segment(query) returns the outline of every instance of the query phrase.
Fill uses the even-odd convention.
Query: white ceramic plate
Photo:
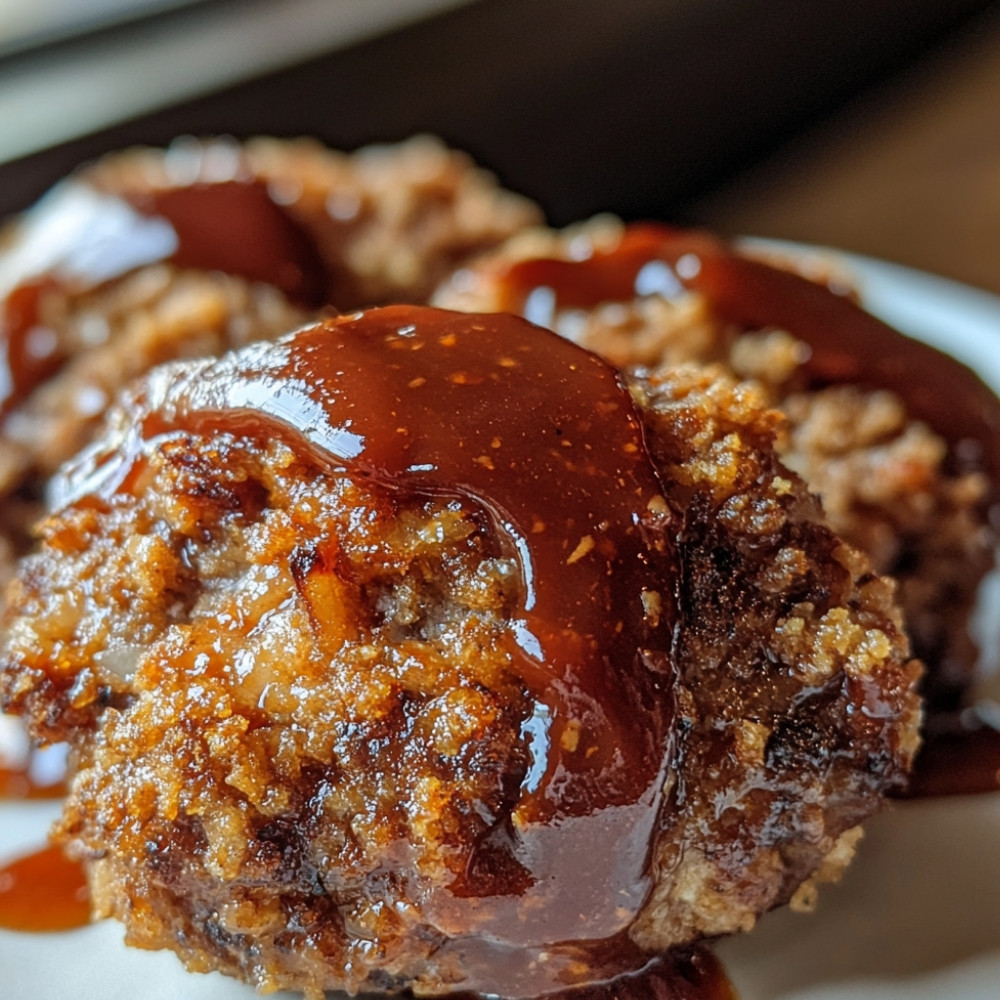
[[[784,911],[766,916],[752,934],[724,943],[719,950],[743,1000],[1000,1000],[1000,795],[899,804],[873,821],[843,884],[823,891],[817,913],[805,917]],[[171,954],[134,952],[122,946],[120,926],[109,922],[66,934],[28,935],[0,932],[0,995],[6,1000],[228,1000],[253,1000],[254,990],[216,975],[188,975]],[[869,308],[908,333],[928,341],[965,361],[1000,393],[1000,299],[948,281],[869,259],[835,254],[854,275]],[[0,803],[0,860],[41,845],[56,805]]]

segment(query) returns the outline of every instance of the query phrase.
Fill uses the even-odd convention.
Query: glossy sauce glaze
[[[50,845],[0,867],[0,929],[31,933],[73,930],[89,923],[89,897],[82,865],[66,858],[57,846]],[[635,956],[639,971],[617,976],[609,982],[600,982],[546,995],[549,1000],[737,1000],[737,995],[716,956],[705,945],[692,948],[680,948],[652,958]],[[455,993],[454,1000],[479,1000],[480,994]],[[623,942],[621,946],[628,952],[629,946]]]
[[[787,329],[812,349],[802,366],[810,389],[844,382],[891,390],[904,399],[911,414],[929,425],[949,442],[949,471],[956,473],[977,469],[986,473],[992,485],[990,504],[1000,506],[1000,400],[974,372],[945,353],[905,336],[863,310],[853,299],[803,277],[740,254],[709,234],[650,224],[628,226],[618,247],[578,260],[531,258],[511,264],[494,275],[502,308],[514,312],[530,311],[531,298],[543,289],[548,309],[591,309],[605,302],[627,301],[649,292],[670,296],[689,290],[703,294],[715,313],[741,330]],[[969,730],[957,722],[945,733],[930,735],[918,761],[910,795],[935,795],[994,791],[1000,788],[1000,733],[986,725],[973,725]]]
[[[560,1000],[659,1000],[738,1000],[737,993],[728,979],[719,961],[707,947],[697,947],[693,949],[682,949],[657,958],[638,974],[622,976],[610,983],[576,989],[556,996]]]
[[[125,439],[102,442],[70,476],[60,505],[104,502],[140,483],[147,456],[169,438],[225,433],[257,442],[281,438],[304,460],[326,471],[374,482],[405,503],[431,496],[462,505],[519,568],[522,586],[507,634],[512,667],[522,681],[533,706],[521,729],[530,760],[508,817],[519,833],[504,844],[530,879],[499,893],[492,878],[481,889],[474,880],[429,899],[424,910],[442,927],[469,926],[468,910],[484,929],[479,941],[461,940],[465,963],[496,969],[498,953],[580,938],[603,940],[617,935],[638,914],[650,888],[649,858],[673,747],[674,671],[671,657],[676,580],[673,519],[648,453],[634,404],[618,373],[594,355],[515,316],[462,314],[422,307],[395,306],[339,317],[269,344],[256,344],[228,357],[154,375],[126,424]],[[496,848],[486,837],[468,871],[492,870],[484,855]]]
[[[196,179],[189,184],[155,190],[111,192],[94,188],[83,175],[65,180],[22,219],[20,236],[0,261],[0,343],[4,347],[0,367],[0,417],[58,369],[64,360],[52,330],[45,326],[45,295],[54,291],[75,294],[85,293],[145,265],[170,262],[180,267],[222,272],[273,285],[295,304],[315,309],[331,300],[331,278],[310,236],[281,205],[271,198],[266,183],[247,174],[244,178],[211,183]]]
[[[57,846],[52,845],[0,867],[0,928],[17,931],[36,932],[69,930],[83,926],[88,922],[90,908],[85,877],[82,868],[78,863],[68,860]]]
[[[82,866],[65,858],[57,846],[49,846],[0,867],[0,929],[26,933],[67,931],[85,926],[89,920],[89,900]],[[704,946],[678,950],[651,958],[639,971],[619,976],[612,980],[547,994],[548,1000],[739,1000],[717,957]],[[480,994],[455,993],[454,1000],[480,1000]]]
[[[989,474],[996,495],[1000,490],[1000,400],[971,370],[950,356],[902,334],[865,311],[849,297],[832,292],[831,288],[741,254],[708,234],[652,224],[628,226],[619,245],[611,251],[597,251],[583,260],[528,259],[510,265],[496,276],[502,309],[521,313],[533,291],[546,288],[554,295],[555,309],[592,308],[604,302],[627,301],[651,290],[671,292],[687,289],[703,294],[716,314],[746,331],[773,328],[788,330],[812,349],[802,367],[813,388],[843,382],[892,390],[905,400],[912,415],[926,422],[954,446],[950,453],[955,464],[969,460]],[[665,274],[647,270],[650,264],[666,266]]]
[[[21,931],[67,930],[85,925],[89,917],[89,900],[82,866],[65,858],[57,847],[51,845],[0,867],[0,928]],[[24,746],[13,754],[0,754],[0,804],[5,800],[28,801],[60,798],[66,794],[65,763],[61,755]]]
[[[83,869],[78,863],[68,860],[56,846],[51,845],[0,867],[0,929],[26,933],[36,933],[73,930],[89,923],[89,898]],[[609,981],[547,994],[548,1000],[737,1000],[737,996],[720,962],[706,946],[678,949],[649,959],[638,971],[618,976]],[[478,1000],[479,994],[455,993],[455,1000]]]
[[[1000,791],[1000,731],[979,720],[964,721],[960,718],[937,727],[938,731],[927,734],[917,759],[910,785],[906,793],[908,797],[920,798],[970,794],[980,794]]]
[[[654,958],[639,971],[619,976],[611,982],[601,982],[546,994],[544,1000],[738,1000],[737,994],[716,956],[705,945],[691,948],[680,948]],[[456,993],[450,995],[455,1000],[481,1000],[480,994]]]
[[[146,420],[147,440],[134,442],[129,464],[141,461],[141,449],[160,434],[225,429],[240,433],[279,433],[287,439],[303,438],[322,465],[330,455],[349,469],[378,477],[396,488],[456,495],[481,506],[485,516],[506,535],[525,573],[524,631],[518,645],[526,676],[541,682],[538,651],[555,659],[557,678],[574,652],[571,630],[615,646],[620,640],[571,598],[576,586],[547,591],[543,568],[574,574],[572,556],[585,536],[576,520],[594,516],[576,501],[569,516],[550,518],[547,530],[557,523],[555,548],[532,537],[533,520],[516,498],[496,495],[482,485],[484,470],[511,473],[521,459],[493,457],[489,424],[463,454],[446,455],[414,431],[408,415],[405,447],[381,449],[376,438],[389,427],[363,422],[400,413],[392,404],[380,408],[305,384],[306,370],[329,363],[326,346],[315,332],[277,364],[247,373],[221,373],[217,382],[179,387],[170,421]],[[683,284],[707,294],[722,316],[749,327],[785,325],[814,348],[808,369],[815,382],[864,381],[917,393],[915,410],[954,442],[970,438],[979,444],[982,464],[995,473],[1000,467],[995,397],[971,373],[946,356],[917,344],[913,371],[909,368],[911,342],[841,298],[832,306],[829,293],[800,278],[739,257],[710,238],[676,233],[657,226],[631,230],[619,253],[582,262],[528,261],[508,272],[508,308],[515,308],[535,286],[553,287],[562,306],[579,307],[633,296],[637,274],[649,260],[665,260],[683,275]],[[688,958],[658,960],[648,971],[572,992],[579,1000],[644,997],[678,1000],[728,1000],[733,994],[720,970],[700,951],[695,975]],[[571,774],[574,791],[558,807],[538,789],[526,797],[526,815],[543,824],[560,810],[571,816],[594,801],[598,772],[565,757],[551,727],[544,785],[558,774]],[[503,383],[492,368],[485,376],[450,360],[442,367],[461,378],[446,378],[440,408],[425,416],[430,424],[444,422],[463,441],[471,429],[451,423],[462,414],[449,405],[457,386],[478,384],[498,393]],[[640,799],[656,767],[650,748],[658,741],[662,752],[667,718],[655,719],[655,736],[637,756],[638,769],[610,784],[605,802]],[[637,487],[628,506],[633,530],[625,532],[625,548],[637,554],[644,530],[660,538],[663,527],[650,520],[636,501],[655,480],[632,470]],[[656,682],[613,697],[612,723],[624,724],[624,714],[645,703],[661,684]],[[958,388],[961,405],[941,419],[938,391],[925,393],[930,376],[939,387],[942,363]],[[92,471],[105,487],[127,488],[129,469],[110,461]],[[414,335],[399,333],[413,318],[398,312],[386,341],[401,345],[390,350],[407,351]],[[539,704],[550,719],[558,720],[567,707],[557,694],[539,694]],[[646,636],[650,623],[616,612],[615,619],[628,622],[629,643]],[[374,389],[397,401],[416,388],[409,379]],[[371,338],[362,335],[351,347],[351,364],[371,365],[359,348]],[[598,691],[608,686],[596,656],[587,661]],[[902,348],[907,356],[906,374],[884,357]],[[612,578],[619,546],[599,554]],[[645,545],[645,558],[657,563],[669,555],[653,546]],[[487,456],[489,463],[462,462],[462,475],[453,475],[459,459]],[[345,333],[358,320],[348,316],[333,326]],[[616,601],[609,588],[603,599],[604,616]],[[949,790],[945,781],[922,792],[937,795]],[[450,483],[439,473],[446,467],[453,471]],[[997,740],[985,740],[995,753]],[[356,437],[360,450],[349,452]]]

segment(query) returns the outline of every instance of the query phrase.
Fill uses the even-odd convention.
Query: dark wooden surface
[[[847,105],[831,120],[812,130],[766,161],[708,196],[684,206],[688,218],[730,233],[748,233],[831,245],[880,257],[942,274],[1000,294],[1000,12],[994,10],[976,19],[944,45],[889,82]]]
[[[143,118],[0,167],[0,215],[24,207],[74,164],[131,143],[163,144],[179,133],[311,134],[342,148],[428,130],[471,152],[511,185],[538,198],[558,224],[607,209],[631,216],[675,217],[722,183],[740,175],[804,127],[819,122],[853,96],[896,75],[995,4],[976,0],[869,0],[865,3],[819,0],[484,0],[393,34]],[[743,225],[736,208],[713,209],[705,215]]]

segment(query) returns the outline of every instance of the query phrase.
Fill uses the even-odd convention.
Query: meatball
[[[216,968],[267,989],[412,991],[429,996],[462,990],[524,998],[632,973],[669,948],[751,926],[759,913],[787,901],[808,905],[816,881],[834,877],[850,857],[858,825],[903,778],[918,744],[917,664],[910,660],[891,586],[825,525],[819,506],[773,448],[783,420],[755,386],[704,366],[625,377],[588,351],[513,316],[457,313],[423,307],[387,307],[341,317],[223,357],[156,368],[124,397],[97,441],[57,477],[39,551],[24,560],[9,593],[0,649],[2,705],[26,717],[36,737],[69,741],[76,767],[58,838],[87,864],[96,913],[122,919],[131,944],[174,949],[192,970]]]
[[[934,711],[948,714],[961,704],[979,655],[969,628],[981,581],[994,564],[997,540],[992,509],[1000,498],[1000,404],[988,387],[954,359],[907,338],[864,313],[851,299],[844,274],[817,260],[781,261],[781,270],[737,251],[708,235],[646,224],[623,227],[614,220],[602,219],[558,233],[539,229],[521,232],[495,252],[456,272],[433,297],[437,305],[474,310],[508,309],[525,314],[631,371],[696,362],[720,364],[735,377],[755,379],[788,421],[776,443],[782,458],[820,497],[833,530],[868,555],[877,571],[895,577],[914,653],[929,666],[924,691]],[[792,266],[803,267],[804,275],[788,273]]]
[[[0,334],[6,350],[0,384],[0,499],[6,513],[0,535],[0,581],[7,578],[13,558],[27,547],[44,479],[88,440],[117,390],[150,366],[175,358],[213,355],[251,341],[278,336],[316,316],[323,307],[353,308],[378,302],[423,300],[435,283],[469,254],[486,249],[539,216],[528,200],[499,189],[490,176],[432,140],[419,138],[395,147],[372,147],[347,156],[312,143],[258,139],[241,146],[228,140],[179,141],[166,150],[133,150],[107,157],[69,177],[0,234]]]

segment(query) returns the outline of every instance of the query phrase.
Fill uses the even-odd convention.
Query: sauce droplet
[[[0,799],[49,799],[62,797],[66,792],[66,745],[58,744],[42,747],[33,746],[22,722],[14,717],[0,713]]]
[[[0,868],[0,927],[10,930],[29,932],[65,931],[81,927],[89,922],[90,911],[86,880],[81,866],[65,857],[59,847],[52,845],[15,860]]]
[[[49,783],[41,783],[32,772],[30,766],[18,767],[10,767],[0,766],[0,799],[54,799],[63,797],[67,791],[64,781],[56,781]]]
[[[904,797],[921,798],[1000,792],[1000,731],[986,724],[956,725],[927,736],[917,758],[910,784]]]

